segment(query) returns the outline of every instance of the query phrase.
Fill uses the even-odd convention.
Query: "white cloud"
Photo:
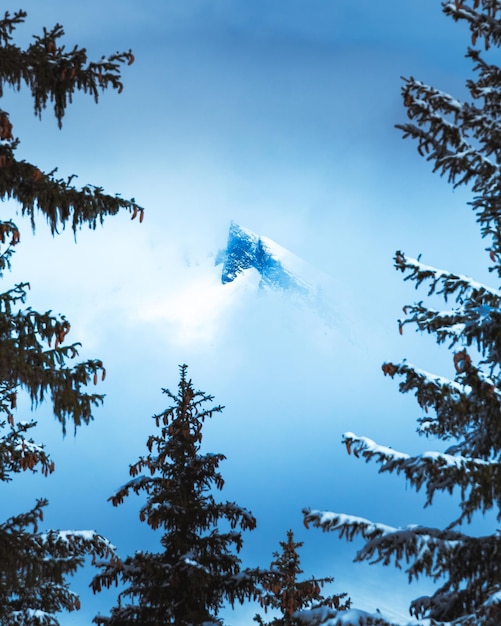
[[[159,334],[174,344],[188,345],[200,342],[207,343],[213,342],[218,334],[224,331],[226,322],[232,311],[244,304],[242,299],[248,293],[258,289],[259,275],[255,270],[248,270],[241,279],[225,285],[221,284],[220,269],[213,266],[213,264],[206,263],[195,267],[184,268],[179,272],[184,279],[179,282],[179,273],[176,286],[168,291],[161,292],[141,303],[140,308],[133,313],[139,320],[153,324],[157,327]]]

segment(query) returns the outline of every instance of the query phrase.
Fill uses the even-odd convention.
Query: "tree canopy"
[[[265,622],[261,615],[256,615],[254,619],[261,626],[300,626],[304,623],[300,612],[325,607],[334,608],[339,611],[349,609],[351,602],[346,593],[335,594],[326,597],[322,595],[322,587],[326,584],[334,581],[334,577],[312,578],[304,580],[298,580],[298,576],[303,573],[298,552],[298,548],[302,547],[303,542],[295,542],[293,531],[289,530],[287,534],[287,541],[280,541],[281,552],[274,552],[274,559],[271,563],[269,570],[260,572],[260,589],[259,602],[266,612],[269,608],[279,610],[282,615]]]
[[[218,405],[207,408],[207,403],[212,403],[214,397],[196,389],[187,375],[187,365],[180,366],[180,379],[176,395],[167,389],[162,390],[174,404],[153,418],[160,433],[149,436],[146,445],[149,453],[130,466],[131,479],[109,498],[114,506],[119,506],[131,492],[146,494],[146,503],[140,508],[139,518],[153,529],[162,531],[161,543],[162,551],[157,553],[138,551],[124,559],[115,559],[103,565],[102,572],[95,577],[92,586],[95,592],[121,582],[126,588],[120,592],[118,605],[113,608],[110,616],[97,616],[94,621],[98,624],[108,626],[174,624],[181,626],[222,623],[217,616],[225,601],[233,604],[255,596],[255,572],[241,569],[238,554],[243,544],[241,530],[253,530],[257,522],[250,512],[233,502],[217,502],[211,490],[223,489],[224,481],[218,469],[225,456],[219,453],[201,453],[203,423],[224,408]],[[230,527],[225,532],[219,529],[221,522]]]
[[[0,481],[10,481],[15,473],[41,471],[45,476],[53,472],[54,464],[42,444],[37,444],[29,435],[37,423],[33,421],[17,421],[16,410],[19,391],[27,392],[34,407],[48,399],[64,433],[69,421],[75,428],[92,420],[92,410],[103,401],[103,395],[87,391],[87,387],[105,378],[105,369],[100,358],[74,364],[80,344],[67,342],[70,324],[66,317],[25,307],[30,283],[22,282],[0,294]],[[15,515],[0,523],[0,623],[9,625],[56,626],[58,611],[79,609],[79,597],[69,588],[66,578],[82,565],[86,557],[105,559],[113,557],[114,548],[105,538],[93,531],[39,530],[47,500],[40,497],[30,511]],[[76,92],[88,93],[97,102],[100,93],[107,89],[122,90],[121,66],[134,60],[131,52],[117,53],[95,62],[88,60],[86,49],[75,46],[68,51],[62,41],[64,34],[62,26],[58,24],[34,37],[31,44],[23,49],[14,42],[16,28],[25,21],[27,14],[21,10],[7,14],[0,21],[0,98],[7,87],[28,92],[33,101],[35,114],[40,116],[51,102],[60,128],[66,108]],[[106,194],[101,187],[85,186],[79,189],[72,185],[72,177],[66,180],[56,178],[56,171],[45,173],[34,164],[15,158],[20,139],[16,137],[10,113],[0,108],[0,200],[15,200],[22,215],[28,217],[34,230],[40,213],[54,235],[69,223],[74,232],[86,223],[92,229],[107,216],[125,210],[142,219],[143,209],[134,201]],[[0,222],[0,278],[11,266],[13,252],[21,240],[20,228],[6,215]]]
[[[357,553],[356,560],[404,566],[410,580],[423,576],[429,577],[439,585],[432,595],[419,597],[410,606],[411,614],[423,624],[446,624],[452,626],[494,626],[501,623],[501,570],[498,556],[501,546],[499,532],[479,537],[467,529],[474,516],[491,511],[501,520],[501,477],[500,452],[501,378],[500,291],[462,275],[429,266],[399,251],[395,254],[395,268],[418,287],[428,285],[428,295],[437,294],[453,306],[441,311],[420,302],[405,307],[400,330],[408,324],[434,336],[439,344],[446,343],[452,352],[453,378],[427,372],[407,362],[383,364],[384,375],[401,378],[400,391],[414,393],[423,412],[417,431],[425,437],[447,442],[445,451],[409,455],[352,433],[344,433],[343,440],[348,452],[379,465],[379,471],[400,473],[415,490],[425,489],[427,506],[441,493],[458,494],[460,510],[444,529],[414,525],[396,527],[345,514],[305,509],[305,524],[336,532],[349,540],[360,536],[366,543]],[[433,169],[455,186],[466,184],[471,187],[474,197],[471,204],[487,246],[489,270],[497,277],[501,276],[500,131],[501,91],[501,69],[487,60],[489,53],[470,46],[465,55],[471,59],[476,77],[465,82],[472,100],[463,101],[413,78],[404,79],[402,94],[409,121],[398,125],[404,136],[415,140],[420,154],[433,163]],[[497,17],[501,4],[495,0],[461,1],[442,3],[444,13],[456,21],[466,21],[471,31],[472,46],[482,42],[487,50],[501,46],[501,23]],[[346,619],[343,624],[374,624],[374,616],[361,616],[359,622]]]

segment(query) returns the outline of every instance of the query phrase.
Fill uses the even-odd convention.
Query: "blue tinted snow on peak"
[[[267,237],[257,235],[251,231],[232,222],[229,229],[228,242],[225,250],[220,250],[216,258],[216,265],[222,264],[221,280],[223,284],[232,282],[240,275],[247,270],[257,270],[260,276],[259,287],[264,288],[293,291],[304,296],[310,296],[317,290],[320,273],[293,254]]]

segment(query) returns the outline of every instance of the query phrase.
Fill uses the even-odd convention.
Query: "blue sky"
[[[60,132],[49,111],[38,121],[25,94],[6,93],[2,107],[10,113],[22,156],[48,172],[57,165],[62,176],[77,173],[80,184],[91,183],[136,199],[147,209],[143,225],[130,221],[128,214],[113,218],[95,232],[81,231],[75,244],[69,231],[52,239],[41,221],[34,238],[21,218],[22,240],[6,283],[28,279],[32,286],[29,305],[66,314],[72,323],[71,339],[83,342],[82,357],[103,358],[109,374],[100,390],[108,395],[93,424],[64,439],[47,406],[38,410],[40,440],[46,443],[56,462],[56,473],[48,479],[26,476],[2,487],[9,514],[30,506],[36,497],[48,496],[47,525],[62,528],[94,528],[106,535],[124,556],[137,548],[156,549],[156,536],[137,521],[138,500],[114,509],[105,501],[128,477],[128,465],[142,453],[154,423],[150,416],[166,407],[160,387],[176,388],[179,363],[188,363],[195,386],[213,394],[227,409],[206,428],[206,449],[225,453],[223,496],[251,509],[258,518],[258,529],[247,535],[243,558],[248,565],[267,565],[289,527],[305,542],[302,552],[305,575],[336,576],[335,589],[349,592],[359,608],[405,611],[409,601],[427,587],[407,587],[405,576],[389,569],[350,564],[357,547],[302,527],[301,507],[326,508],[393,524],[450,522],[450,501],[445,499],[423,512],[423,501],[395,477],[377,476],[375,469],[347,456],[339,441],[346,429],[411,453],[435,447],[415,436],[418,407],[381,374],[381,362],[405,357],[428,370],[451,374],[450,358],[435,348],[432,338],[397,332],[402,305],[418,297],[392,268],[392,255],[397,248],[428,263],[487,280],[485,253],[467,202],[468,190],[451,190],[393,126],[405,119],[400,97],[401,76],[412,75],[461,97],[470,68],[463,56],[469,41],[466,27],[442,16],[438,2],[381,2],[337,0],[211,0],[68,2],[46,0],[29,8],[28,23],[19,30],[23,40],[58,21],[65,26],[67,45],[85,45],[93,57],[132,47],[137,62],[124,69],[124,93],[104,94],[98,106],[77,95]],[[264,294],[242,290],[230,293],[217,284],[212,258],[225,243],[230,220],[269,237],[329,275],[333,318],[328,324],[314,309],[294,303],[287,294]],[[82,611],[62,618],[63,625],[89,624],[96,612],[109,609],[113,593],[92,598],[85,589],[93,573],[88,569],[74,580],[83,597]],[[250,623],[251,607],[228,617],[230,624]]]

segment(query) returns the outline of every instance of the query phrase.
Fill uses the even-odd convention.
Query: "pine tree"
[[[501,520],[501,291],[461,275],[430,267],[397,251],[394,266],[417,286],[428,284],[428,292],[453,303],[448,311],[439,311],[420,303],[404,308],[406,318],[400,322],[400,330],[408,323],[434,336],[439,344],[448,343],[452,356],[453,376],[449,378],[426,372],[406,362],[383,364],[384,375],[401,377],[400,392],[414,392],[424,414],[419,420],[419,433],[448,443],[445,451],[412,456],[378,444],[367,438],[346,432],[343,439],[348,451],[379,464],[379,471],[402,474],[409,485],[426,491],[426,504],[431,505],[437,492],[456,493],[460,496],[460,511],[446,528],[415,526],[395,528],[363,519],[334,513],[305,510],[305,523],[336,532],[350,540],[359,535],[366,541],[355,560],[404,564],[410,581],[424,575],[440,582],[433,594],[412,601],[410,613],[426,624],[445,624],[457,626],[499,626],[501,619],[501,536],[498,532],[478,537],[468,528],[475,515],[491,511]],[[466,56],[472,60],[476,77],[466,82],[472,100],[464,102],[412,78],[404,80],[403,99],[410,121],[398,126],[404,136],[415,139],[420,154],[433,163],[433,168],[455,186],[468,183],[475,195],[471,203],[484,238],[489,241],[490,271],[501,277],[501,69],[485,59],[488,54],[469,47]],[[500,2],[496,0],[456,0],[442,3],[444,13],[456,20],[464,20],[470,27],[473,47],[480,40],[487,48],[501,46]]]
[[[289,529],[286,542],[279,542],[282,549],[282,553],[276,552],[272,553],[275,558],[270,565],[269,571],[260,573],[260,585],[262,589],[259,598],[260,603],[266,612],[268,608],[277,609],[281,612],[282,617],[273,619],[269,622],[265,622],[261,616],[257,615],[254,619],[262,626],[300,626],[304,623],[297,612],[307,609],[317,609],[321,607],[328,607],[340,610],[349,609],[351,602],[345,593],[337,594],[327,597],[322,596],[321,589],[325,584],[333,582],[334,578],[330,577],[318,578],[313,577],[299,582],[298,577],[303,571],[300,567],[300,558],[297,550],[302,546],[304,542],[295,542],[293,532]]]
[[[54,465],[43,446],[35,443],[29,434],[36,425],[34,421],[16,423],[15,412],[19,392],[27,392],[34,406],[47,399],[51,402],[54,414],[65,433],[68,422],[76,428],[91,421],[93,408],[102,402],[103,395],[86,392],[86,386],[105,376],[104,364],[98,359],[74,363],[80,344],[66,342],[71,323],[63,316],[55,316],[50,312],[41,313],[25,306],[29,284],[21,283],[0,294],[0,481],[8,481],[18,472],[39,470],[46,476],[54,470]],[[91,531],[38,531],[47,501],[41,497],[30,511],[16,515],[0,523],[0,623],[7,625],[58,625],[56,615],[59,611],[79,608],[79,597],[69,589],[66,578],[82,564],[86,556],[109,559],[114,549],[106,539]],[[0,97],[7,86],[15,90],[27,89],[33,98],[35,114],[40,117],[49,103],[53,103],[55,116],[60,127],[66,108],[77,91],[88,93],[97,101],[100,91],[111,88],[121,91],[120,65],[134,61],[131,52],[114,54],[97,62],[89,61],[85,49],[77,46],[68,51],[61,42],[64,32],[60,24],[38,36],[24,49],[13,43],[16,29],[28,15],[20,10],[0,18]],[[93,228],[106,217],[123,209],[142,217],[144,211],[134,202],[105,194],[102,188],[88,185],[80,189],[72,185],[72,176],[67,180],[56,178],[55,171],[46,173],[33,164],[15,157],[19,145],[9,113],[0,108],[0,199],[17,201],[22,215],[28,217],[34,230],[38,214],[45,218],[53,235],[69,223],[75,232],[85,224]],[[0,278],[11,267],[12,255],[21,238],[18,226],[7,215],[0,222]]]
[[[179,626],[222,623],[216,616],[226,600],[233,604],[255,596],[255,574],[248,570],[240,571],[240,560],[235,553],[240,551],[243,541],[237,527],[243,530],[256,528],[256,520],[249,512],[232,502],[217,503],[210,489],[222,490],[224,482],[218,468],[225,455],[212,453],[200,454],[204,421],[222,410],[221,406],[206,408],[205,404],[213,402],[213,397],[195,389],[187,376],[187,365],[180,366],[180,378],[177,395],[165,388],[164,392],[174,404],[154,418],[159,434],[151,435],[147,441],[148,454],[129,467],[131,479],[110,498],[114,506],[120,505],[131,492],[146,494],[146,502],[140,510],[139,518],[153,529],[163,530],[160,553],[138,552],[124,559],[104,564],[102,573],[96,576],[92,584],[95,593],[121,581],[126,587],[119,595],[118,605],[112,609],[111,616],[97,616],[93,622],[103,625],[142,625],[175,624]],[[223,521],[230,529],[222,533],[217,526]]]

